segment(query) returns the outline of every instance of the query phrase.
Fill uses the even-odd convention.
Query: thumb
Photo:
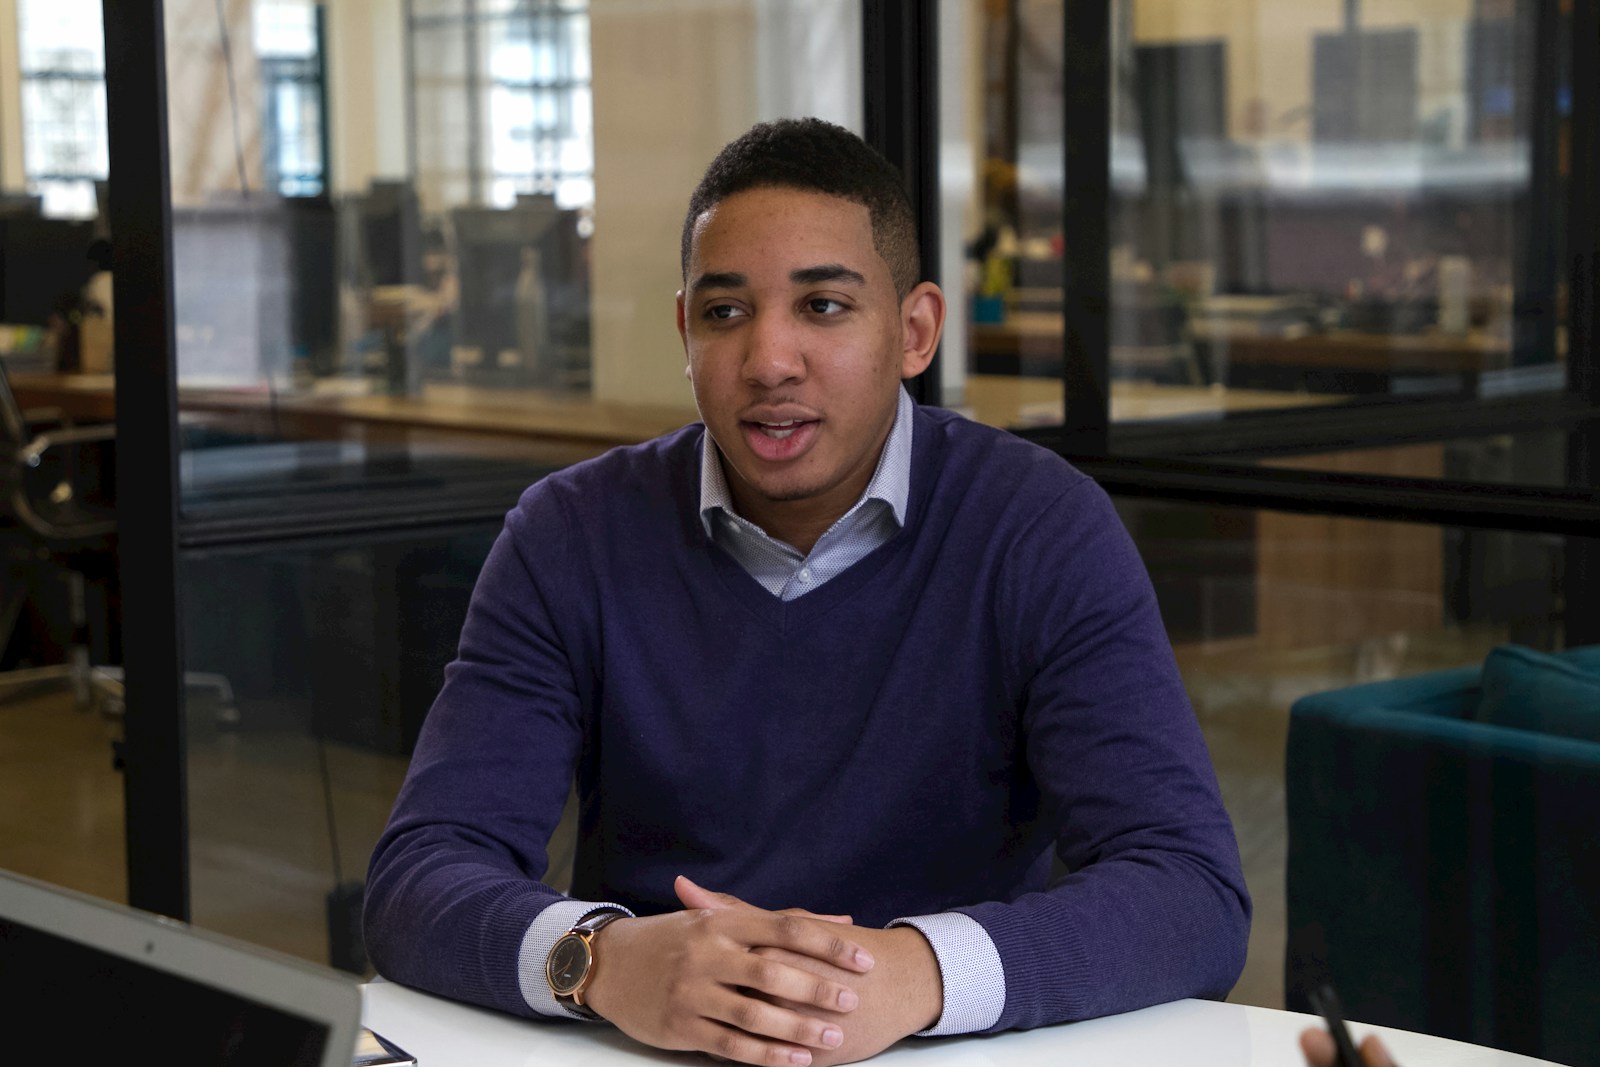
[[[685,908],[692,909],[723,910],[738,907],[749,907],[742,900],[729,894],[714,892],[701,887],[685,876],[680,875],[675,879],[674,886],[675,893]]]

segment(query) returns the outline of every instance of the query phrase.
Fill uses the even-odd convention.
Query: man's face
[[[874,248],[868,208],[840,198],[786,188],[759,188],[732,195],[701,216],[695,223],[685,290],[678,297],[678,320],[699,413],[724,456],[729,486],[741,514],[781,537],[765,520],[791,515],[822,516],[829,522],[848,509],[866,488],[894,419],[901,379],[920,370],[927,360],[910,342],[888,266]]]

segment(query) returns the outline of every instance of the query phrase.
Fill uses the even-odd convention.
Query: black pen
[[[1330,984],[1325,983],[1309,991],[1308,998],[1312,1007],[1324,1020],[1336,1046],[1338,1067],[1364,1067],[1363,1062],[1351,1038],[1345,1023],[1339,998]]]

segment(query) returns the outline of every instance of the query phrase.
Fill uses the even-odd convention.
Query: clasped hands
[[[635,1040],[663,1049],[700,1051],[729,1060],[769,1067],[821,1067],[868,1058],[904,1037],[932,1025],[942,1010],[942,987],[936,959],[926,939],[913,928],[874,929],[852,926],[848,916],[820,915],[799,909],[769,911],[678,877],[674,887],[684,911],[612,922],[596,935],[596,969],[584,1003]]]

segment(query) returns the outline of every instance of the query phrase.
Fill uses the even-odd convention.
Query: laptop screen
[[[361,1007],[355,979],[180,924],[0,871],[0,1004],[4,1004],[8,1042],[32,1035],[18,1047],[57,1048],[62,1062],[97,1061],[133,1054],[156,1056],[157,1062],[248,1067],[340,1067],[350,1064]]]

